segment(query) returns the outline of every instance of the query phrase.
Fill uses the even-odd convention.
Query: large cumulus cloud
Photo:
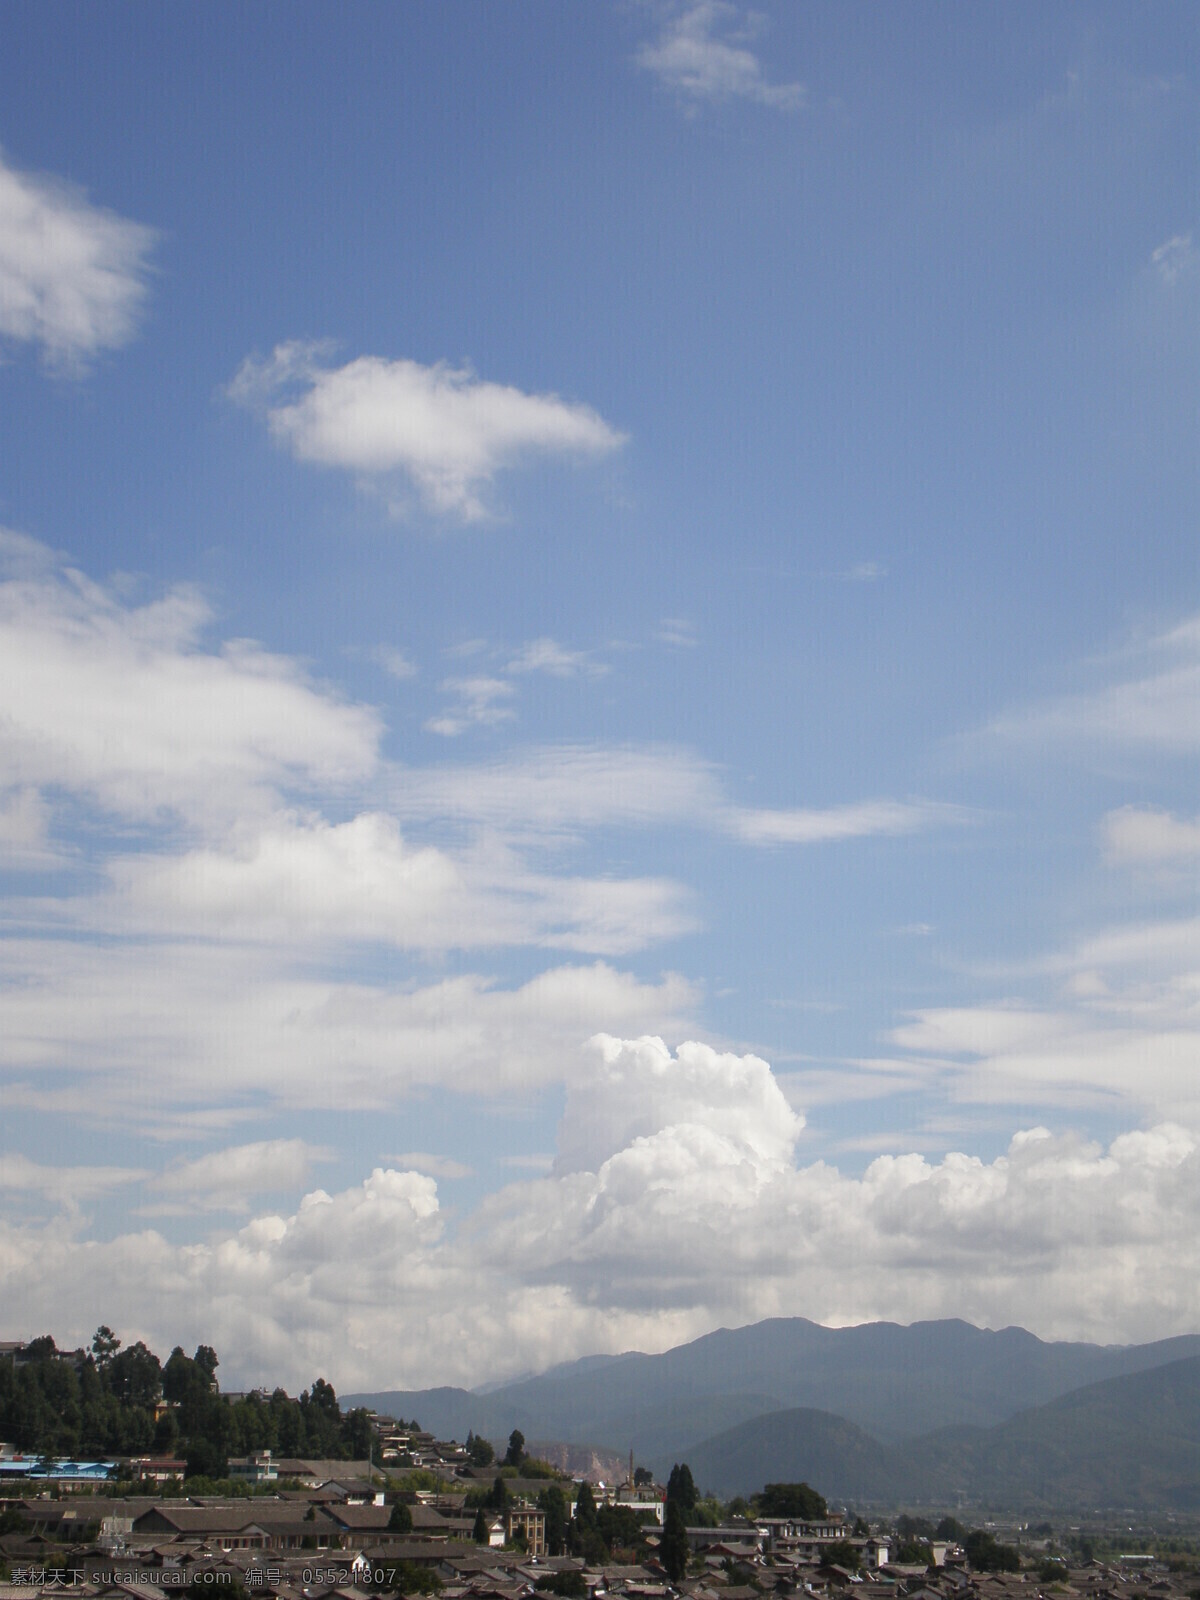
[[[266,1212],[201,1244],[174,1246],[154,1230],[88,1243],[75,1210],[45,1225],[7,1226],[0,1234],[0,1294],[64,1338],[84,1338],[101,1318],[161,1345],[201,1338],[228,1352],[227,1380],[308,1382],[319,1369],[344,1387],[476,1382],[597,1350],[666,1347],[714,1326],[796,1313],[829,1323],[957,1315],[992,1327],[1018,1322],[1045,1336],[1135,1341],[1190,1330],[1200,1318],[1200,1158],[1195,1134],[1169,1122],[1121,1134],[1106,1146],[1039,1128],[1019,1132],[994,1161],[958,1153],[881,1155],[859,1176],[794,1158],[802,1119],[788,1106],[766,1062],[689,1043],[672,1053],[655,1037],[598,1040],[593,1074],[567,1097],[558,1170],[495,1192],[458,1223],[443,1211],[433,1177],[385,1168],[341,1192],[310,1191],[289,1210]]]

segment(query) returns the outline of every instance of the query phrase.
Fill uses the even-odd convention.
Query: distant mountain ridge
[[[688,1461],[697,1482],[725,1497],[754,1491],[767,1481],[808,1480],[832,1498],[851,1502],[952,1507],[961,1501],[1022,1509],[1200,1509],[1200,1357],[1193,1357],[1088,1385],[988,1428],[969,1426],[941,1429],[899,1445],[881,1443],[842,1417],[805,1409],[773,1412],[741,1423],[691,1450]]]
[[[650,1461],[694,1450],[714,1436],[773,1413],[804,1410],[843,1420],[888,1447],[937,1431],[990,1428],[1084,1387],[1144,1372],[1200,1355],[1200,1336],[1194,1334],[1129,1348],[1043,1341],[1023,1329],[981,1330],[957,1319],[913,1324],[875,1323],[834,1330],[801,1318],[779,1318],[732,1330],[722,1329],[656,1356],[633,1352],[613,1357],[587,1357],[536,1376],[475,1393],[454,1387],[343,1396],[345,1404],[361,1404],[419,1421],[440,1436],[464,1438],[469,1430],[502,1441],[517,1427],[527,1436],[593,1447]]]

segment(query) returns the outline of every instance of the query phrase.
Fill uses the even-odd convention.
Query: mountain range
[[[796,1317],[716,1332],[658,1355],[593,1356],[482,1393],[450,1388],[346,1396],[343,1401],[410,1418],[442,1437],[464,1438],[469,1430],[503,1443],[514,1427],[530,1438],[634,1454],[662,1474],[685,1455],[699,1484],[723,1496],[754,1492],[766,1481],[806,1479],[836,1500],[896,1504],[1193,1508],[1200,1506],[1200,1335],[1124,1347],[1044,1341],[1022,1329],[982,1330],[958,1320],[831,1329]]]

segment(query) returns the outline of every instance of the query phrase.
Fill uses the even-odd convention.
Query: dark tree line
[[[28,1454],[71,1457],[157,1455],[185,1459],[189,1476],[225,1477],[229,1458],[267,1450],[278,1456],[364,1459],[375,1442],[366,1411],[342,1412],[333,1388],[320,1378],[296,1400],[277,1388],[269,1398],[251,1394],[232,1403],[221,1397],[216,1377],[219,1361],[213,1348],[202,1344],[190,1358],[177,1346],[164,1365],[141,1341],[123,1349],[112,1330],[102,1325],[81,1363],[61,1355],[49,1335],[29,1342],[20,1362],[0,1359],[0,1435]]]

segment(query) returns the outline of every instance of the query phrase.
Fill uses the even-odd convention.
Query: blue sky
[[[1197,1283],[1200,588],[1196,551],[1200,242],[1196,33],[1189,8],[743,6],[684,4],[26,9],[7,15],[0,61],[0,660],[0,1051],[6,1332],[84,1339],[101,1320],[156,1345],[214,1343],[227,1382],[472,1383],[602,1349],[651,1348],[772,1313],[836,1322],[946,1315],[1112,1342],[1200,1328]]]

